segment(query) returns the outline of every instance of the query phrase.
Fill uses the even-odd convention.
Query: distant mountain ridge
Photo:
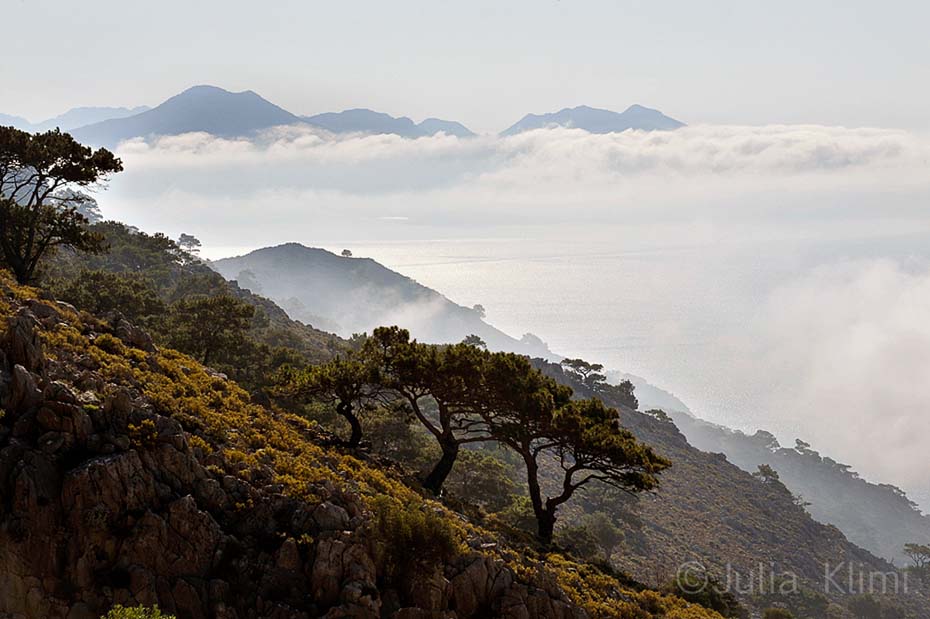
[[[365,109],[352,109],[339,112],[331,112],[301,117],[309,124],[320,127],[334,133],[358,132],[376,134],[395,134],[411,138],[431,136],[441,132],[459,137],[471,137],[476,135],[466,127],[458,122],[432,118],[427,119],[418,124],[407,117],[393,117],[387,114]]]
[[[11,126],[18,129],[27,131],[31,130],[32,124],[26,119],[22,117],[0,113],[0,126]]]
[[[234,93],[212,86],[201,85],[192,87],[145,112],[125,118],[107,120],[80,128],[72,132],[75,138],[82,142],[98,145],[113,146],[126,139],[158,135],[176,135],[192,132],[204,132],[221,137],[242,137],[270,127],[300,123],[298,117],[271,103],[252,91]]]
[[[676,129],[686,125],[682,122],[667,116],[657,110],[634,104],[621,113],[585,106],[566,108],[556,112],[539,115],[529,114],[500,134],[506,136],[514,135],[527,131],[555,126],[582,129],[591,133],[601,134],[624,131],[630,129],[650,131]]]
[[[454,303],[439,293],[368,258],[349,258],[336,255],[323,249],[307,247],[296,243],[256,250],[244,256],[213,261],[212,266],[227,279],[236,280],[245,288],[252,281],[253,292],[267,296],[286,309],[293,318],[324,328],[329,328],[346,337],[358,332],[370,332],[374,327],[394,324],[410,329],[414,337],[429,343],[458,342],[472,334],[480,336],[491,349],[513,351],[537,357],[555,358],[542,341],[528,333],[521,339],[514,338],[486,323],[477,311]]]
[[[215,86],[200,85],[189,88],[154,107],[84,107],[74,108],[54,118],[34,123],[23,117],[0,114],[0,124],[32,132],[43,131],[57,127],[69,132],[80,141],[95,146],[113,147],[128,139],[178,135],[193,132],[201,132],[225,138],[248,138],[260,131],[276,126],[309,125],[333,133],[393,134],[412,139],[443,134],[463,138],[477,135],[460,122],[431,117],[417,123],[405,116],[398,117],[364,108],[300,116],[270,102],[253,91],[231,92]],[[508,136],[535,129],[557,126],[576,128],[593,133],[621,132],[630,129],[651,131],[677,129],[685,124],[656,110],[633,104],[622,113],[585,106],[580,106],[542,115],[528,114],[499,135]]]
[[[215,86],[202,85],[189,88],[153,108],[135,108],[138,113],[122,108],[79,108],[46,123],[59,122],[63,129],[69,130],[79,141],[97,146],[114,147],[127,139],[177,135],[194,132],[202,132],[225,138],[250,137],[260,131],[278,126],[309,125],[334,133],[395,134],[410,138],[431,136],[441,132],[459,137],[470,137],[476,135],[459,122],[429,118],[417,124],[407,117],[396,117],[366,109],[357,109],[300,117],[274,104],[252,91],[231,92]],[[20,118],[0,116],[0,122],[36,132],[40,127]],[[78,127],[79,118],[86,118],[88,123]]]
[[[86,125],[111,119],[122,118],[135,115],[149,110],[149,106],[138,106],[133,108],[121,107],[79,107],[73,108],[55,117],[35,123],[33,123],[22,117],[0,114],[0,125],[13,126],[19,129],[34,132],[41,132],[58,128],[64,131],[69,131]]]

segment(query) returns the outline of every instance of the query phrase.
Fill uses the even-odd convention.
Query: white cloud
[[[594,218],[621,221],[631,218],[698,217],[724,212],[779,212],[802,206],[861,208],[861,196],[870,192],[926,193],[930,184],[930,147],[925,140],[900,131],[809,126],[728,127],[700,126],[669,132],[636,132],[596,135],[573,129],[538,130],[507,138],[485,136],[466,140],[444,135],[412,140],[393,135],[332,136],[309,128],[278,128],[253,141],[221,139],[200,133],[125,143],[119,148],[127,171],[113,179],[113,191],[104,197],[104,212],[152,228],[192,227],[209,220],[204,238],[213,230],[227,244],[253,237],[255,230],[243,228],[244,218],[263,217],[262,231],[273,235],[313,227],[324,236],[356,235],[361,229],[377,235],[373,226],[385,216],[407,217],[409,225],[430,228],[452,225],[478,227],[489,223],[563,222]],[[882,204],[882,214],[916,207],[914,201],[893,196]]]
[[[737,360],[733,381],[743,381],[755,395],[753,421],[759,427],[771,427],[773,419],[786,438],[802,437],[827,454],[844,459],[874,480],[905,486],[922,499],[930,498],[930,451],[926,442],[930,436],[930,391],[925,387],[930,371],[930,271],[926,264],[909,268],[890,259],[838,263],[818,268],[777,288],[771,293],[746,331],[728,343],[726,354]]]

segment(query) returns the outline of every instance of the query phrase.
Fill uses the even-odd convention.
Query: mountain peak
[[[664,115],[660,111],[637,104],[632,104],[622,114],[610,110],[581,105],[571,108],[564,108],[556,112],[538,115],[529,114],[500,134],[506,136],[513,135],[531,130],[556,126],[582,129],[591,133],[605,133],[620,132],[630,129],[650,131],[661,130],[671,130],[684,126],[684,123]]]
[[[405,137],[414,138],[434,135],[441,132],[460,137],[469,137],[475,134],[460,123],[433,118],[429,118],[418,124],[407,116],[395,117],[385,113],[363,108],[354,108],[338,112],[329,112],[303,117],[304,121],[334,133],[394,134]]]
[[[232,92],[217,86],[206,84],[200,84],[189,87],[180,93],[180,95],[197,93],[201,92],[208,93],[216,93],[233,94]]]
[[[124,140],[139,137],[175,135],[191,132],[203,132],[222,137],[244,137],[274,126],[295,124],[302,122],[299,118],[263,98],[251,90],[236,93],[211,85],[196,85],[170,98],[151,110],[126,118],[108,120],[83,127],[74,132],[75,137],[83,142],[96,145],[113,146]]]

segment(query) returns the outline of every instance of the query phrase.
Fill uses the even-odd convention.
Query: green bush
[[[715,578],[707,573],[699,574],[689,571],[681,571],[665,590],[687,601],[715,611],[724,617],[731,618],[743,618],[748,617],[747,611],[743,608],[734,595]]]
[[[466,504],[481,506],[491,513],[506,509],[511,503],[517,491],[517,484],[513,481],[513,477],[520,474],[515,468],[497,455],[497,450],[471,449],[463,449],[459,454],[451,474],[447,479],[444,487],[449,494]]]
[[[795,619],[795,615],[787,609],[781,608],[776,608],[769,608],[763,611],[762,619]]]
[[[175,619],[174,615],[166,615],[161,612],[157,606],[149,608],[141,605],[136,607],[125,607],[121,605],[116,605],[104,616],[100,619]]]
[[[378,541],[377,559],[387,579],[391,582],[427,570],[440,563],[449,561],[459,553],[458,537],[452,525],[444,514],[433,510],[429,505],[405,504],[391,497],[380,495],[371,500],[373,515],[373,529]]]
[[[148,325],[149,319],[166,313],[166,308],[154,287],[146,277],[137,273],[113,273],[101,270],[82,269],[71,279],[66,281],[58,280],[51,283],[51,291],[60,299],[88,312],[99,316],[115,310],[121,312],[129,321]]]

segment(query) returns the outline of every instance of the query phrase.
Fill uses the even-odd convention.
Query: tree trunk
[[[423,486],[437,496],[441,493],[442,487],[446,479],[450,473],[457,458],[459,447],[459,443],[453,439],[440,440],[440,444],[442,451],[442,456],[424,480]]]
[[[29,269],[27,263],[18,256],[8,254],[5,256],[7,264],[14,275],[18,283],[22,285],[28,285],[32,284],[33,273],[31,269]]]
[[[538,540],[547,546],[551,544],[553,540],[554,530],[556,519],[555,512],[544,508],[541,513],[537,514],[538,534]]]
[[[350,425],[351,429],[350,437],[346,443],[346,447],[354,448],[358,447],[361,442],[363,434],[362,427],[360,421],[353,411],[352,404],[341,403],[337,405],[337,413],[344,417]]]
[[[554,531],[555,519],[555,509],[549,509],[549,505],[544,505],[538,475],[538,464],[527,449],[524,457],[527,473],[527,485],[535,517],[537,521],[537,536],[540,542],[546,545],[551,544]]]

